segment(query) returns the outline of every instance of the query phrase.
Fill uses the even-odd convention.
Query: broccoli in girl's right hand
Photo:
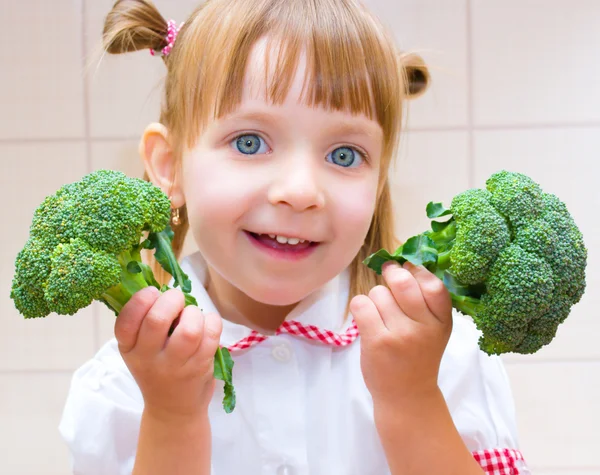
[[[363,262],[379,274],[384,261],[394,260],[402,264],[407,261],[424,266],[442,280],[451,295],[453,307],[462,313],[470,316],[483,335],[478,342],[481,350],[489,354],[515,353],[528,354],[534,353],[552,341],[560,324],[568,317],[571,307],[581,299],[586,288],[585,275],[587,252],[582,235],[565,205],[553,194],[544,193],[538,184],[524,174],[501,171],[492,175],[486,182],[486,189],[470,189],[453,197],[450,209],[446,209],[441,203],[429,203],[427,207],[428,218],[436,218],[453,215],[444,222],[432,221],[432,229],[409,239],[392,254],[383,249],[370,256]]]
[[[53,312],[64,315],[72,315],[91,304],[93,300],[101,301],[117,315],[134,293],[148,286],[153,286],[164,292],[169,289],[167,285],[159,286],[149,265],[142,262],[141,249],[154,249],[154,256],[164,270],[174,277],[174,287],[180,287],[185,296],[186,306],[198,304],[190,292],[192,283],[179,266],[171,245],[174,234],[169,225],[171,202],[161,189],[141,179],[131,178],[120,172],[108,170],[100,170],[83,177],[80,181],[63,186],[53,195],[47,197],[35,211],[28,241],[17,256],[11,295],[16,307],[25,318],[44,317]],[[214,377],[225,382],[224,410],[229,413],[235,408],[235,394],[232,382],[233,361],[227,348],[219,348],[215,355]],[[145,231],[149,233],[147,239],[141,241]]]

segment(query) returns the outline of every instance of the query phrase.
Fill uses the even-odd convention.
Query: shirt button
[[[291,359],[292,353],[291,349],[287,343],[280,343],[273,347],[272,351],[272,355],[274,359],[280,362],[286,363]],[[286,467],[285,465],[281,467]]]
[[[276,470],[276,475],[293,475],[295,474],[295,470],[291,466],[287,465],[282,465]]]

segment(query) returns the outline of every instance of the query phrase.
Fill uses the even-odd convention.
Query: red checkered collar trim
[[[283,323],[276,331],[274,335],[288,334],[307,339],[312,343],[329,345],[337,347],[344,347],[355,341],[359,334],[356,324],[351,315],[344,319],[344,314],[349,291],[349,271],[347,268],[343,273],[333,279],[298,304]],[[200,253],[197,252],[184,258],[181,263],[181,267],[188,275],[192,283],[192,294],[197,299],[199,307],[205,312],[213,312],[217,311],[204,286],[206,282],[206,263]],[[221,345],[233,352],[245,350],[268,339],[269,335],[263,334],[244,326],[228,321],[224,319],[221,340]]]

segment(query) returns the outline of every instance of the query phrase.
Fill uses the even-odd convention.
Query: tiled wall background
[[[429,199],[446,201],[468,186],[482,186],[488,174],[504,167],[530,174],[567,203],[584,233],[590,252],[589,290],[551,346],[530,357],[505,357],[515,396],[523,451],[537,475],[600,475],[600,344],[599,294],[600,228],[597,211],[600,207],[600,2],[596,0],[366,0],[393,28],[403,48],[419,51],[430,66],[434,84],[429,92],[411,105],[409,123],[393,180],[400,237],[405,238],[427,227],[423,209]],[[142,169],[136,154],[137,140],[146,123],[156,119],[164,65],[146,53],[109,58],[83,76],[85,60],[97,47],[104,17],[113,0],[1,0],[0,5],[0,161],[0,194],[3,231],[0,257],[0,475],[66,475],[69,471],[67,450],[58,436],[57,427],[72,372],[112,336],[114,317],[95,305],[72,317],[55,316],[41,321],[23,321],[8,298],[15,256],[25,240],[33,210],[45,195],[97,168],[117,168],[139,177]],[[184,20],[197,0],[156,0],[166,17]]]

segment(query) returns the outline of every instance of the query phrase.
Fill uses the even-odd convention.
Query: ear
[[[419,55],[412,53],[400,55],[400,61],[404,71],[404,78],[406,83],[405,90],[406,97],[409,99],[414,99],[423,95],[430,85],[431,80],[429,71],[424,61]]]
[[[175,162],[172,148],[170,143],[168,129],[163,125],[159,123],[152,123],[145,129],[139,145],[139,152],[143,162],[147,174],[152,183],[161,188],[165,194],[171,198],[171,203],[174,208],[179,208],[185,204],[185,197],[180,183],[178,169]]]

